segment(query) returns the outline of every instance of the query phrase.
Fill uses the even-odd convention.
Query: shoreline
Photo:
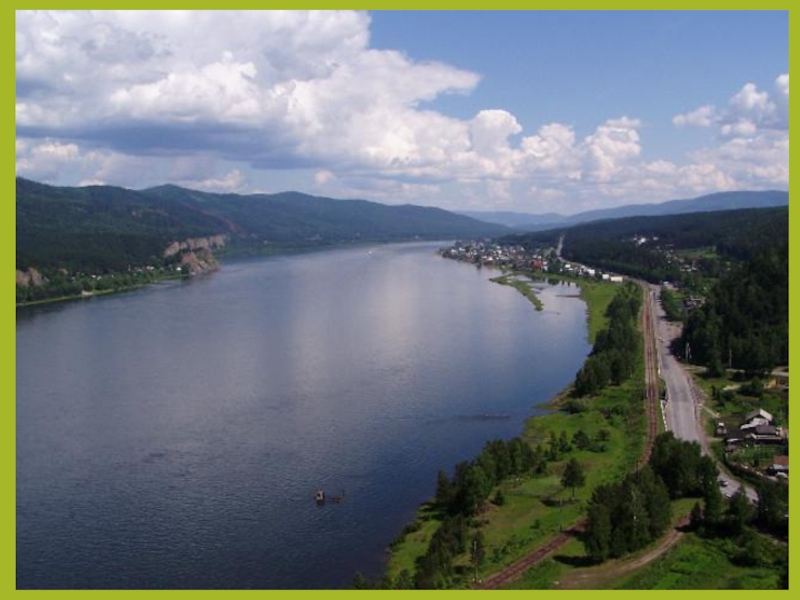
[[[440,243],[444,240],[408,239],[409,240],[347,242],[326,244],[313,244],[281,247],[247,248],[219,251],[216,256],[219,266],[215,271],[221,270],[225,266],[224,259],[240,260],[288,256],[346,248],[354,248],[385,245],[390,244],[427,242],[434,243]],[[107,290],[101,290],[66,296],[61,296],[19,303],[15,305],[17,309],[66,302],[85,300],[100,296],[105,296],[133,291],[153,284],[157,284],[165,281],[190,280],[197,275],[175,275],[168,274],[161,276],[155,275],[153,280],[130,286]],[[209,271],[198,275],[208,275],[214,271]]]
[[[524,517],[512,508],[506,516],[510,521],[502,532],[512,537],[503,544],[503,539],[497,540],[498,525],[486,525],[505,510],[490,505],[487,512],[477,519],[482,523],[477,530],[485,533],[488,541],[494,535],[496,542],[491,546],[494,551],[503,550],[515,538],[526,537],[527,552],[539,546],[551,537],[569,529],[584,516],[578,504],[568,501],[558,510],[545,509],[542,514],[533,515],[534,509]],[[531,445],[547,443],[547,436],[567,428],[571,434],[584,427],[590,433],[612,426],[592,413],[573,414],[563,409],[574,387],[574,376],[564,387],[547,400],[532,407],[541,410],[543,414],[530,414],[524,418],[522,429],[516,436],[528,441]],[[412,518],[388,546],[384,564],[383,577],[390,580],[401,576],[404,571],[414,572],[415,559],[425,553],[429,540],[438,527],[437,514],[433,498],[418,505]],[[563,275],[551,277],[545,275],[540,278],[545,281],[574,284],[581,290],[578,296],[586,305],[587,339],[592,345],[597,332],[606,326],[605,309],[620,287],[613,283],[597,282]],[[592,477],[597,484],[619,470],[628,468],[624,453],[631,448],[631,441],[626,440],[622,428],[614,429],[616,439],[610,442],[612,449],[605,454],[599,453]],[[543,485],[543,480],[534,478],[527,484],[503,482],[498,486],[507,498],[516,495],[539,497],[542,489],[527,489]],[[507,565],[504,561],[483,573],[484,579],[502,571]],[[533,521],[533,525],[520,529],[519,518]],[[500,276],[524,275],[534,279],[533,274],[513,271]],[[550,502],[560,494],[547,493]],[[544,479],[558,478],[558,473],[552,473]],[[635,382],[639,376],[635,375],[630,381]],[[556,471],[560,471],[560,466],[556,465]],[[462,589],[458,586],[450,589]]]

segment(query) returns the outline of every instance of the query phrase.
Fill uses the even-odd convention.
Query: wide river
[[[473,457],[488,439],[519,435],[525,418],[572,379],[588,352],[585,305],[574,286],[541,284],[545,311],[539,312],[515,289],[487,281],[498,272],[439,258],[434,251],[439,244],[416,243],[342,249],[308,254],[228,262],[220,272],[193,281],[158,284],[126,294],[17,311],[17,586],[26,588],[345,588],[358,570],[370,577],[380,576],[388,545],[435,490],[436,471]],[[317,488],[346,498],[342,504],[315,505]]]

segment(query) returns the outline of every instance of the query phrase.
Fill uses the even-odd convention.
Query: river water
[[[411,518],[418,504],[434,495],[437,470],[474,456],[488,439],[519,435],[525,418],[572,379],[588,352],[585,307],[573,285],[541,285],[545,310],[539,313],[515,289],[487,281],[498,273],[443,259],[434,254],[437,244],[419,243],[350,248],[298,255],[229,262],[216,274],[188,282],[169,282],[118,295],[17,311],[17,584],[19,588],[340,588],[348,585],[356,571],[378,578],[386,556],[385,548]],[[317,507],[312,497],[319,487],[346,500]]]

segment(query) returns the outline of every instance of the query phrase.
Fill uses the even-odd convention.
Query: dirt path
[[[559,582],[555,589],[603,589],[605,585],[646,565],[662,555],[680,541],[685,532],[675,528],[662,538],[656,546],[644,554],[631,559],[610,561],[597,566],[578,569],[569,574],[569,578]]]

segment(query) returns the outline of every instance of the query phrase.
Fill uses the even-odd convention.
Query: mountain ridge
[[[605,209],[596,209],[570,215],[565,215],[558,213],[524,213],[508,211],[457,211],[461,214],[477,219],[530,231],[537,231],[606,219],[613,219],[637,216],[660,216],[701,212],[710,212],[748,208],[762,208],[789,205],[788,191],[774,190],[757,191],[744,190],[729,192],[719,192],[686,199],[677,199],[655,204],[633,204]]]
[[[17,268],[23,270],[33,267],[87,272],[125,270],[131,266],[163,262],[163,248],[176,241],[226,234],[232,251],[258,251],[268,248],[308,246],[360,242],[386,242],[419,239],[450,239],[462,237],[490,237],[512,233],[506,226],[483,222],[438,208],[413,205],[385,205],[365,200],[341,200],[293,192],[246,195],[203,192],[169,184],[137,191],[115,186],[62,187],[49,185],[18,177],[16,181]]]

